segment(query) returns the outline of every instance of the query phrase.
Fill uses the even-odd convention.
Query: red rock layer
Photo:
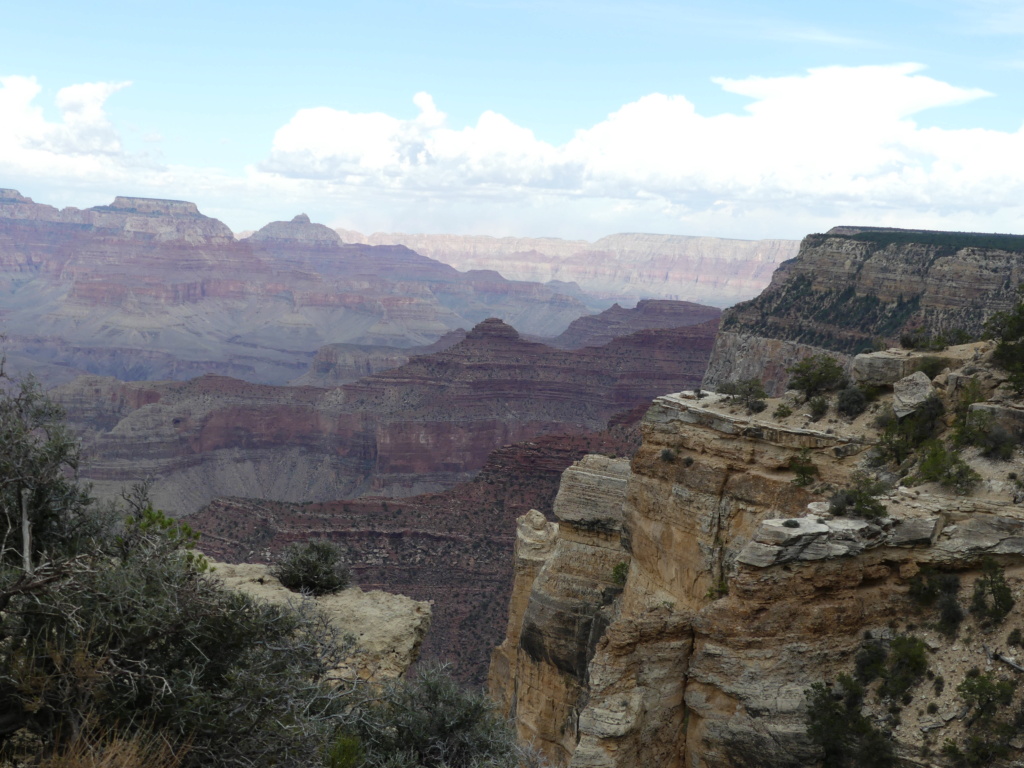
[[[333,231],[300,216],[289,222],[274,222],[245,240],[236,240],[225,224],[201,214],[191,202],[118,197],[112,205],[80,210],[39,205],[11,190],[0,190],[0,288],[6,292],[0,318],[8,349],[43,363],[75,367],[93,373],[138,379],[187,378],[207,371],[271,383],[283,383],[301,374],[315,350],[329,342],[406,347],[429,344],[453,329],[466,328],[490,316],[501,317],[532,333],[552,335],[589,310],[578,299],[539,284],[509,281],[492,272],[463,273],[402,246],[345,245]]]

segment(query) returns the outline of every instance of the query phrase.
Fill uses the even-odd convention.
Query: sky
[[[105,205],[118,194],[191,200],[238,232],[306,212],[314,221],[360,231],[546,236],[591,240],[620,231],[745,238],[796,238],[842,224],[1024,233],[1024,0],[863,0],[857,3],[568,0],[415,0],[250,2],[0,0],[0,184],[55,207]]]

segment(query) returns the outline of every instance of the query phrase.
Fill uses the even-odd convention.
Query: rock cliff
[[[244,240],[237,240],[224,224],[200,213],[194,203],[118,196],[112,204],[81,210],[40,205],[11,189],[0,191],[0,288],[6,297],[0,315],[6,350],[22,369],[34,366],[54,384],[63,378],[56,366],[129,380],[186,379],[209,372],[278,385],[302,375],[315,351],[326,344],[358,344],[407,348],[432,343],[450,331],[471,326],[489,317],[500,317],[533,335],[557,335],[573,320],[607,304],[584,303],[580,291],[507,280],[494,272],[465,273],[403,247],[344,244],[335,232],[301,214],[290,221],[273,222]]]
[[[556,238],[499,238],[480,236],[389,234],[378,233],[368,236],[349,230],[337,230],[344,241],[372,244],[400,244],[460,269],[490,269],[514,280],[573,283],[592,295],[616,299],[654,298],[692,301],[724,307],[756,295],[768,282],[776,266],[796,253],[797,242],[784,240],[747,241],[705,237],[647,234],[615,234],[594,242],[561,240]]]
[[[781,265],[762,294],[725,312],[705,381],[706,388],[716,389],[721,383],[759,376],[774,395],[782,393],[786,379],[785,368],[812,354],[827,352],[849,364],[855,354],[882,342],[891,346],[907,333],[923,330],[931,334],[978,336],[984,323],[994,312],[1009,309],[1016,301],[1017,286],[1024,280],[1024,237],[872,228],[838,227],[825,234],[810,235],[803,240],[796,258]]]
[[[821,750],[808,735],[809,686],[863,671],[865,652],[889,653],[901,643],[918,643],[926,667],[895,700],[868,676],[861,714],[905,765],[948,765],[944,742],[969,750],[975,736],[988,737],[960,684],[981,674],[1013,686],[1021,671],[1019,652],[1008,648],[1024,627],[1024,510],[1018,481],[1024,466],[1019,449],[1006,461],[987,459],[978,448],[963,448],[959,455],[979,476],[971,491],[956,493],[948,473],[926,482],[920,455],[896,467],[884,453],[893,417],[878,418],[922,376],[931,400],[917,400],[911,413],[928,413],[939,436],[963,414],[963,392],[973,393],[969,412],[986,411],[1007,430],[1020,429],[1020,402],[989,363],[985,344],[949,350],[948,368],[932,380],[917,371],[922,353],[877,353],[859,357],[853,375],[884,389],[878,400],[856,419],[831,415],[812,423],[807,407],[792,398],[776,399],[756,416],[726,396],[682,393],[658,397],[642,422],[643,441],[625,478],[602,458],[587,459],[567,471],[558,497],[565,502],[557,529],[528,516],[521,519],[510,617],[505,643],[493,654],[490,691],[514,719],[521,737],[534,741],[554,764],[589,768],[639,765],[720,768],[821,766]],[[912,596],[929,573],[953,574],[952,600],[966,608],[987,566],[1000,570],[1017,605],[1000,624],[972,612],[950,633],[938,611]],[[889,491],[874,489],[882,508],[862,513],[827,502],[839,489],[859,487],[858,472],[879,472],[892,483]],[[1008,760],[1023,758],[1024,742],[1000,737]],[[1005,708],[1011,720],[1021,695]],[[926,403],[945,403],[944,416]]]

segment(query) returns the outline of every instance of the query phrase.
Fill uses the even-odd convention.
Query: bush
[[[1011,460],[1018,443],[1018,438],[1006,428],[996,423],[991,413],[980,410],[971,411],[967,410],[962,420],[958,418],[955,427],[953,439],[954,443],[959,446],[970,445],[979,447],[983,456],[990,459],[1006,461]]]
[[[975,581],[970,610],[986,624],[1000,624],[1012,609],[1015,603],[1011,590],[1005,579],[1004,569],[993,558],[987,557],[982,560],[982,576]]]
[[[847,515],[865,519],[873,519],[884,517],[887,511],[886,507],[874,497],[886,491],[886,486],[862,473],[855,473],[853,477],[854,485],[850,488],[841,490],[835,493],[830,500],[829,510],[833,514],[839,516]]]
[[[669,448],[663,448],[659,455],[660,460],[669,463],[674,462],[676,458],[677,454],[673,449]]]
[[[773,413],[773,417],[779,419],[786,418],[792,415],[792,409],[784,403],[780,403],[776,408]]]
[[[719,387],[719,392],[730,396],[730,401],[742,403],[751,413],[761,413],[767,406],[764,400],[767,396],[762,383],[760,379],[754,377],[737,382],[726,382]]]
[[[1012,700],[1016,685],[1016,681],[994,679],[990,674],[979,673],[974,675],[968,675],[962,683],[957,687],[957,691],[964,700],[966,704],[974,709],[976,718],[984,723],[991,720],[997,712],[999,707],[1008,705]]]
[[[814,396],[809,401],[809,406],[811,421],[816,422],[826,415],[829,409],[829,400],[823,396]]]
[[[797,456],[791,457],[789,461],[789,469],[794,472],[796,476],[792,482],[796,485],[802,487],[810,485],[819,473],[819,470],[810,458],[810,452],[808,448],[803,448]]]
[[[625,561],[621,561],[614,566],[612,572],[611,579],[614,584],[621,587],[625,585],[627,578],[629,567],[629,563]]]
[[[837,398],[837,411],[842,415],[852,419],[863,413],[867,406],[868,398],[864,392],[858,387],[854,386],[848,386],[840,392]]]
[[[1010,384],[1018,394],[1024,393],[1024,301],[1010,311],[997,313],[986,323],[986,335],[993,337],[998,341],[992,356],[993,362],[1007,371]]]
[[[916,452],[919,447],[936,436],[942,427],[941,418],[946,411],[940,399],[933,395],[926,400],[917,410],[901,419],[897,419],[891,410],[882,411],[875,424],[883,430],[878,450],[884,460],[891,460],[900,465]]]
[[[346,588],[350,580],[349,569],[344,565],[343,552],[339,546],[326,540],[317,539],[302,543],[293,543],[286,548],[272,568],[271,572],[287,589],[316,596],[335,593]]]
[[[805,713],[808,739],[821,751],[824,765],[834,768],[888,768],[896,764],[891,734],[877,729],[861,712],[863,697],[863,688],[846,674],[838,677],[839,695],[833,693],[832,687],[823,683],[814,684],[806,693]]]
[[[900,635],[893,638],[883,682],[879,689],[879,696],[897,699],[901,698],[920,681],[927,671],[928,667],[925,643],[916,637]]]
[[[925,567],[910,580],[909,595],[916,604],[922,607],[936,607],[939,613],[938,630],[949,637],[954,637],[965,615],[957,597],[960,589],[960,579],[956,574],[938,572]]]
[[[480,765],[495,768],[518,768],[529,756],[517,747],[513,733],[484,694],[465,690],[454,682],[443,667],[429,667],[419,671],[415,679],[398,681],[388,684],[375,700],[362,707],[349,735],[357,738],[364,758],[359,768],[387,768],[414,765],[418,768],[475,768]]]
[[[959,495],[968,495],[981,480],[980,475],[968,466],[954,449],[947,449],[940,441],[931,441],[927,448],[916,476],[917,481],[926,482],[937,481],[944,487],[952,490]]]
[[[805,397],[809,399],[821,393],[842,388],[846,383],[846,376],[842,367],[835,358],[823,354],[819,354],[808,358],[787,369],[792,375],[788,386],[804,393]]]

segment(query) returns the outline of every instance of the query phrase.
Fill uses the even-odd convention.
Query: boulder
[[[920,371],[918,371],[901,379],[894,384],[893,408],[897,417],[902,418],[917,410],[934,392],[934,388],[928,376]]]

